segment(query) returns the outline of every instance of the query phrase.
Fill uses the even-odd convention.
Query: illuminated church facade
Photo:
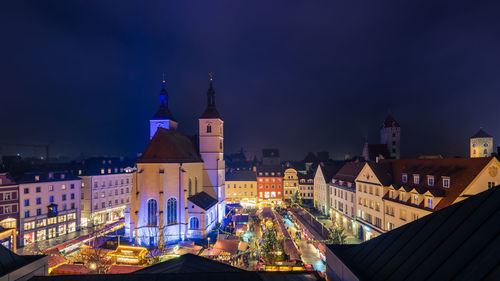
[[[136,162],[136,171],[133,176],[133,186],[131,196],[131,207],[126,214],[125,225],[126,235],[135,239],[136,245],[149,246],[161,246],[192,238],[205,238],[225,216],[225,164],[223,156],[224,139],[223,134],[223,121],[215,106],[215,92],[213,88],[213,82],[211,77],[207,97],[207,107],[199,119],[199,135],[190,136],[178,131],[178,123],[168,109],[168,94],[163,80],[161,91],[159,95],[160,103],[159,109],[150,121],[150,141],[142,154]]]

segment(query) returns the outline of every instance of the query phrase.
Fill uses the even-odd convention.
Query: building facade
[[[0,226],[6,229],[12,229],[17,230],[19,223],[18,224],[19,217],[19,201],[18,197],[19,187],[12,177],[7,173],[0,173]]]
[[[314,177],[314,207],[318,210],[324,215],[330,216],[330,195],[328,185],[333,177],[342,166],[341,164],[337,163],[320,163],[317,168]]]
[[[79,229],[81,206],[81,188],[82,180],[68,172],[62,171],[56,171],[54,172],[38,172],[26,173],[18,180],[19,188],[19,213],[20,217],[19,222],[19,246],[24,246],[32,243],[36,241],[41,241],[50,239],[73,232]]]
[[[165,127],[161,125],[174,119],[168,108],[167,93],[163,83],[160,95],[160,107],[154,118],[161,116],[165,122],[160,122],[158,126],[150,126],[152,138],[139,159],[136,163],[137,171],[133,173],[133,183],[130,209],[125,212],[125,233],[134,239],[135,244],[151,246],[161,246],[192,238],[204,238],[224,216],[225,202],[225,181],[223,151],[223,122],[215,107],[215,93],[211,80],[207,95],[208,101],[206,110],[199,119],[200,137],[186,135],[176,130],[177,126]]]
[[[492,156],[493,150],[494,149],[493,136],[490,135],[481,129],[478,132],[470,138],[470,157],[472,158],[483,157],[488,157]]]
[[[311,173],[306,174],[298,173],[299,181],[299,189],[300,195],[302,199],[302,203],[308,205],[313,205],[314,197],[314,177]]]
[[[357,237],[358,233],[359,225],[356,218],[357,206],[356,201],[356,184],[355,180],[364,166],[364,162],[347,162],[336,174],[329,185],[331,213],[332,218],[336,225],[341,226],[349,233]]]
[[[79,173],[82,180],[81,201],[81,227],[88,227],[115,222],[124,217],[124,210],[130,206],[130,196],[132,188],[132,174],[133,168],[121,162],[116,158],[101,158],[87,159]]]
[[[258,197],[259,201],[267,200],[276,203],[282,203],[283,199],[283,173],[281,165],[276,165],[270,166],[266,165],[262,165],[257,168]]]
[[[257,181],[256,172],[252,171],[244,170],[234,170],[236,171],[229,172],[226,176],[226,201],[229,205],[229,203],[251,202],[257,203]]]
[[[291,202],[292,197],[295,192],[299,191],[299,181],[297,171],[293,168],[289,168],[284,171],[283,181],[284,197],[284,201],[289,202]]]

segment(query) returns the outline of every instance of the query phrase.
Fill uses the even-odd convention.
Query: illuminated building
[[[19,212],[18,190],[18,186],[8,173],[0,173],[0,226],[7,230],[8,229],[13,229],[15,232],[18,226]],[[16,242],[14,238],[12,241],[8,236],[0,239],[0,244],[6,247],[15,251],[15,246]]]
[[[318,210],[325,215],[330,215],[330,195],[329,191],[328,186],[333,177],[342,166],[341,162],[329,162],[325,163],[321,162],[318,166],[315,173],[314,178],[314,207]]]
[[[224,216],[225,202],[225,165],[223,157],[223,122],[215,106],[215,92],[213,88],[211,78],[207,96],[207,107],[199,119],[199,137],[186,135],[178,131],[176,126],[171,126],[174,119],[168,108],[168,98],[164,80],[160,96],[160,107],[150,123],[158,126],[150,126],[152,138],[142,154],[136,162],[137,171],[133,173],[133,184],[131,198],[131,208],[126,213],[126,234],[134,238],[138,245],[163,245],[190,238],[204,238]],[[162,122],[156,122],[158,115],[163,116]]]
[[[273,202],[273,203],[282,202],[283,198],[283,171],[281,165],[262,165],[257,168],[258,199],[261,201],[266,200]]]
[[[226,174],[226,203],[239,203],[243,200],[246,199],[250,201],[256,202],[257,196],[257,183],[256,172],[252,171],[244,170],[235,170]]]
[[[79,227],[81,206],[81,179],[67,172],[56,171],[54,172],[36,172],[24,173],[21,178],[16,182],[19,184],[19,213],[20,217],[19,222],[19,245],[22,246],[38,241],[46,240],[76,231]]]
[[[492,136],[488,134],[484,131],[483,132],[482,127],[477,133],[470,138],[470,157],[472,158],[483,157],[489,157],[492,155],[493,151],[493,136]]]
[[[130,194],[132,187],[132,179],[133,163],[127,163],[119,158],[101,157],[96,157],[82,161],[78,170],[78,176],[82,179],[81,206],[81,224],[83,227],[92,226],[114,222],[124,217],[124,209],[130,206]]]
[[[346,231],[347,232],[357,236],[358,225],[356,218],[356,184],[355,180],[364,166],[365,162],[347,162],[336,174],[329,185],[330,200],[331,216],[332,218],[338,226],[343,226]]]
[[[303,205],[304,204],[313,205],[314,195],[314,177],[312,173],[298,173],[299,183],[299,190]]]
[[[286,202],[290,202],[293,194],[297,191],[299,190],[298,182],[299,183],[297,172],[294,168],[289,168],[285,170],[283,178],[284,195],[284,199]]]
[[[461,201],[471,196],[492,188],[500,183],[500,162],[494,157],[484,158],[447,158],[386,160],[375,163],[366,163],[356,180],[357,212],[357,218],[361,225],[358,230],[359,238],[366,241],[387,231],[397,228],[434,212]]]

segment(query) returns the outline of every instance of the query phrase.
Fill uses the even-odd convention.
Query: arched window
[[[177,223],[177,200],[174,198],[169,198],[167,202],[167,225]]]
[[[192,195],[192,182],[190,178],[188,181],[188,194],[191,195]]]
[[[222,151],[223,146],[222,141],[220,141],[220,148]]]
[[[211,133],[212,131],[212,129],[211,124],[207,124],[206,131],[207,133]]]
[[[190,220],[190,229],[199,229],[199,222],[198,218],[194,217],[193,216]]]
[[[198,192],[198,181],[196,176],[195,179],[195,187],[194,191],[195,189],[195,194],[199,193]]]
[[[148,225],[152,225],[156,226],[157,224],[157,201],[154,199],[150,199],[147,204],[148,208]]]

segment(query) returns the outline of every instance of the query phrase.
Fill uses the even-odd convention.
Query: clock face
[[[472,146],[474,149],[476,147],[476,143],[473,143]]]
[[[488,143],[484,143],[483,145],[484,147],[488,147]]]

